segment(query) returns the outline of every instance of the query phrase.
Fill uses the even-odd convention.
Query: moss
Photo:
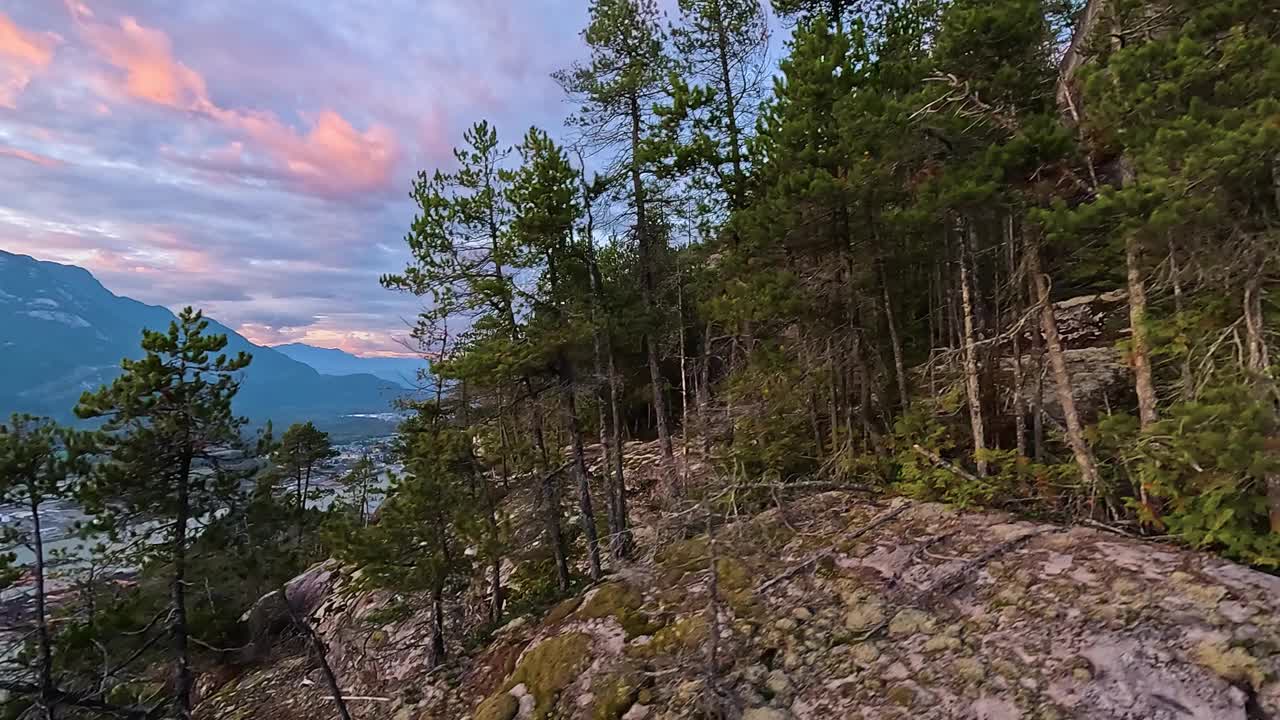
[[[524,683],[535,699],[534,719],[541,720],[547,717],[560,692],[573,681],[589,662],[589,653],[592,643],[591,636],[584,633],[571,633],[547,639],[525,654],[512,676],[512,685]]]
[[[476,710],[473,720],[511,720],[517,715],[519,708],[519,703],[513,696],[504,691],[497,694],[484,701]]]
[[[760,613],[761,608],[757,602],[754,593],[755,577],[748,566],[740,559],[729,557],[722,557],[717,562],[717,580],[719,591],[727,603],[739,617],[754,617]]]
[[[523,683],[535,701],[532,719],[547,720],[561,692],[573,682],[590,661],[591,636],[584,633],[569,633],[546,639],[524,655],[506,683],[500,690],[480,704],[476,712],[475,720],[511,720],[518,710],[518,702],[508,694],[516,685]]]
[[[708,557],[708,541],[706,536],[669,544],[660,549],[654,558],[661,569],[660,583],[669,586],[679,584],[681,579],[686,573],[704,568]]]
[[[592,691],[595,699],[592,720],[620,720],[624,713],[635,704],[644,680],[644,675],[634,668],[624,666],[624,668],[604,676],[598,677],[593,684]]]
[[[583,599],[579,596],[566,599],[554,606],[548,613],[544,620],[544,624],[549,626],[559,623],[570,615],[580,606]]]
[[[909,707],[913,705],[915,701],[915,692],[911,687],[904,685],[897,685],[890,689],[887,694],[888,698],[893,702],[904,707]]]
[[[651,622],[647,615],[640,610],[644,599],[638,591],[626,583],[614,582],[602,586],[593,592],[578,612],[578,616],[583,619],[599,619],[614,616],[622,627],[627,638],[651,634],[661,627]]]
[[[706,619],[700,614],[681,619],[657,632],[648,644],[637,647],[635,653],[645,657],[655,657],[661,655],[671,655],[700,648],[706,639],[708,631]]]
[[[1235,682],[1247,682],[1256,689],[1261,687],[1266,678],[1266,673],[1255,658],[1242,648],[1207,640],[1201,642],[1195,649],[1194,656],[1196,661],[1214,672],[1224,679]]]

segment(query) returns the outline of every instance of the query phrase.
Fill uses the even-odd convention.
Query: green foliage
[[[420,410],[418,416],[406,422],[401,431],[404,474],[394,479],[379,513],[379,521],[356,533],[339,552],[344,559],[363,569],[362,580],[368,585],[406,593],[427,591],[438,593],[465,576],[470,567],[463,540],[468,529],[476,522],[468,491],[476,470],[471,450],[471,439],[466,433],[446,425],[431,405]]]
[[[172,522],[180,517],[182,522],[216,512],[238,492],[238,474],[223,470],[213,452],[237,445],[243,420],[232,415],[231,402],[240,385],[239,373],[248,367],[251,357],[243,353],[233,358],[218,353],[228,344],[225,335],[204,335],[208,325],[201,312],[186,307],[166,332],[144,330],[142,344],[145,355],[141,360],[122,360],[122,373],[111,385],[83,396],[75,411],[83,419],[105,419],[98,450],[105,457],[84,487],[89,509],[118,533],[152,532],[155,528],[140,528],[133,520],[169,521],[161,535],[171,538],[164,543],[140,546],[140,552],[173,552],[172,542],[182,542]]]
[[[1273,409],[1249,387],[1236,384],[1209,388],[1196,400],[1169,405],[1162,420],[1145,432],[1138,432],[1135,424],[1126,418],[1116,419],[1100,427],[1105,445],[1117,448],[1122,466],[1135,483],[1147,486],[1157,509],[1140,508],[1151,522],[1161,523],[1173,534],[1195,546],[1218,549],[1230,557],[1263,567],[1280,568],[1280,537],[1270,531],[1266,493],[1266,477],[1280,470],[1280,464],[1272,450],[1277,423]]]

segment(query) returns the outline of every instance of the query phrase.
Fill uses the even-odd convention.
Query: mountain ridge
[[[311,367],[324,375],[335,376],[346,376],[356,374],[368,374],[409,389],[415,389],[420,372],[426,372],[429,366],[427,362],[418,358],[376,357],[359,356],[341,349],[321,347],[304,343],[289,343],[270,347],[274,350]]]
[[[122,357],[139,358],[142,328],[165,329],[175,317],[171,310],[113,293],[85,268],[43,260],[0,250],[0,365],[6,372],[0,379],[0,413],[25,412],[67,421],[73,419],[72,410],[81,393],[109,382],[117,375]],[[208,316],[209,332],[228,336],[227,353],[248,352],[254,357],[235,403],[236,411],[257,423],[273,420],[277,424],[322,417],[338,417],[352,413],[385,411],[405,389],[369,374],[330,376],[269,347],[260,346]]]

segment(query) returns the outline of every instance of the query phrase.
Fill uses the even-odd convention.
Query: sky
[[[379,275],[401,270],[408,258],[403,239],[415,209],[407,194],[416,172],[448,165],[465,128],[483,117],[496,124],[504,140],[514,144],[532,123],[558,133],[570,109],[549,74],[586,54],[579,33],[586,20],[586,0],[218,0],[214,2],[155,0],[13,0],[0,4],[0,249],[87,268],[113,293],[175,308],[192,304],[261,345],[300,342],[368,355],[396,354],[420,301],[380,288]]]

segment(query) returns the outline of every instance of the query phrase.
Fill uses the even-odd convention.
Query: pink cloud
[[[255,344],[269,346],[298,342],[318,347],[339,349],[356,355],[368,357],[389,357],[412,358],[418,356],[410,352],[390,333],[369,331],[356,331],[335,327],[312,326],[303,328],[277,327],[256,323],[245,323],[236,328],[238,332]]]
[[[17,96],[22,93],[35,75],[50,64],[55,47],[60,40],[56,34],[28,31],[19,27],[4,13],[0,11],[0,107],[15,108]]]
[[[244,140],[198,159],[198,165],[230,173],[281,177],[311,193],[331,197],[377,192],[391,187],[401,155],[397,140],[390,128],[376,123],[361,132],[334,110],[324,109],[310,117],[310,128],[299,132],[269,111],[222,108],[211,98],[205,77],[174,57],[171,41],[163,31],[141,25],[135,18],[125,17],[115,26],[91,21],[84,12],[75,13],[88,42],[105,61],[123,74],[114,80],[115,90],[125,97],[205,117]]]
[[[119,27],[82,21],[89,44],[109,63],[124,72],[123,89],[130,97],[173,108],[189,110],[204,110],[212,107],[204,79],[199,73],[174,58],[170,40],[162,31],[142,26],[134,18],[126,17],[120,21]]]
[[[8,157],[21,160],[48,168],[60,167],[64,164],[61,160],[22,149],[3,146],[0,146],[0,157]]]

